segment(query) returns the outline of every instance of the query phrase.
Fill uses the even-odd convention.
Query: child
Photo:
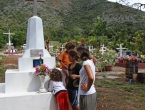
[[[62,79],[62,75],[60,71],[58,69],[54,68],[50,74],[50,79],[48,83],[49,89],[48,87],[48,91],[52,91],[55,96],[57,104],[58,104],[59,108],[59,110],[69,110],[69,104],[68,93],[64,86],[63,85]]]
[[[65,48],[66,50],[60,54],[59,59],[60,64],[60,68],[61,68],[66,77],[65,79],[65,83],[67,83],[67,79],[68,75],[67,72],[68,74],[67,70],[68,66],[70,63],[70,61],[68,59],[68,51],[75,48],[75,47],[74,43],[70,42],[68,42],[67,44],[66,42]]]
[[[78,89],[79,81],[80,75],[79,77],[79,72],[82,66],[77,62],[78,56],[76,51],[74,50],[70,50],[68,54],[68,58],[71,63],[69,64],[68,69],[68,75],[69,73],[68,80],[67,89],[68,91],[70,103],[71,103],[73,110],[79,110],[78,97]]]

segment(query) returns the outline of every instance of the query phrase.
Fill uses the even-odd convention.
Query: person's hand
[[[76,79],[76,75],[74,74],[73,74],[69,76],[73,79]]]
[[[88,91],[87,84],[81,84],[81,89],[86,92]]]

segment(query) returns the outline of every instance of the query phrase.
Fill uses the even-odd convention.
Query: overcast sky
[[[145,0],[126,0],[126,4],[128,4],[130,6],[135,3],[140,3],[145,4]],[[117,2],[121,0],[107,0],[113,2]],[[143,8],[142,6],[142,10],[144,10],[144,12],[145,10],[145,8],[143,9]]]

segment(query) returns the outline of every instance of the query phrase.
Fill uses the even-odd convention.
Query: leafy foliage
[[[99,50],[99,45],[103,44],[110,48],[115,49],[120,43],[124,43],[125,47],[132,50],[136,52],[141,52],[145,55],[145,51],[141,51],[144,46],[143,39],[142,41],[138,39],[140,35],[142,40],[142,33],[145,33],[145,22],[144,20],[145,16],[144,12],[121,5],[117,3],[112,3],[105,0],[72,0],[54,1],[49,0],[44,3],[38,3],[38,16],[42,17],[44,28],[44,38],[45,40],[49,38],[52,41],[58,41],[62,43],[72,40],[77,41],[77,42],[85,39],[87,45],[92,45]],[[0,0],[0,20],[1,18],[0,25],[0,48],[4,47],[8,40],[6,36],[2,34],[10,29],[15,35],[11,37],[14,46],[19,47],[26,43],[27,23],[28,19],[32,16],[32,12],[33,2],[27,2],[22,0],[16,1],[18,0]]]

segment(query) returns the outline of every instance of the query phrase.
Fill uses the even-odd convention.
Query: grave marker
[[[122,50],[127,48],[123,48],[122,45],[123,44],[120,44],[120,48],[115,48],[118,49],[119,49],[120,53],[120,56],[122,56]]]
[[[102,56],[106,50],[105,51],[106,47],[103,45],[105,44],[103,44],[100,51],[101,51]]]
[[[10,29],[8,32],[9,33],[4,33],[2,34],[7,34],[8,36],[8,41],[7,45],[10,46],[14,44],[12,42],[11,44],[10,35],[14,35],[14,33],[10,33]]]

